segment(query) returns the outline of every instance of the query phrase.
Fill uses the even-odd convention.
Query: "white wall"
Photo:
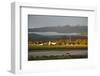
[[[33,74],[29,74],[29,75],[40,76],[65,76],[69,75],[67,76],[81,76],[79,75],[84,76],[90,76],[88,75],[95,76],[99,76],[100,74],[99,75],[100,68],[99,63],[100,65],[100,61],[99,57],[100,59],[99,52],[100,54],[99,50],[100,51],[99,47],[100,43],[99,45],[100,37],[100,25],[99,27],[100,23],[99,21],[100,17],[100,1],[98,0],[1,0],[0,3],[0,36],[1,34],[0,41],[0,76],[2,75],[5,76],[3,75],[7,76],[11,76],[14,75],[8,72],[10,68],[10,61],[11,45],[10,41],[11,43],[10,37],[11,39],[10,35],[11,37],[11,14],[10,9],[11,11],[10,4],[10,3],[14,1],[21,2],[25,2],[34,3],[34,6],[43,6],[50,7],[48,6],[56,7],[54,6],[59,7],[67,7],[67,5],[71,5],[74,6],[72,5],[81,6],[93,6],[97,7],[98,11],[96,12],[98,13],[97,17],[98,23],[97,21],[98,26],[95,27],[97,27],[96,31],[97,30],[98,37],[96,41],[99,43],[95,44],[96,46],[97,44],[97,50],[99,51],[96,51],[97,57],[96,55],[97,59],[96,60],[97,68],[85,69],[86,68],[82,69],[75,69],[67,71],[57,72],[47,73]],[[29,76],[28,75],[28,74],[25,75],[24,73],[25,76]]]

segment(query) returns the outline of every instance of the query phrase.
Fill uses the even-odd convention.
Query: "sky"
[[[83,26],[87,26],[88,24],[88,18],[86,17],[70,16],[57,16],[43,15],[28,15],[28,28],[35,28],[44,27],[57,26],[62,26],[69,25],[74,26],[78,25]]]

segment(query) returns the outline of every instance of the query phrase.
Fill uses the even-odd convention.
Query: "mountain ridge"
[[[64,26],[54,26],[46,27],[34,28],[30,28],[29,27],[28,32],[52,32],[65,33],[87,33],[88,31],[88,27],[86,26],[71,26],[68,25]]]

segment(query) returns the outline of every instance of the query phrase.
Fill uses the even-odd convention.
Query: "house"
[[[48,45],[56,45],[56,42],[52,42],[50,41],[49,40]]]

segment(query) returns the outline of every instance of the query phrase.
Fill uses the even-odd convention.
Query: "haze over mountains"
[[[88,27],[86,26],[74,26],[67,25],[63,26],[54,26],[44,27],[34,28],[30,28],[29,27],[28,32],[51,32],[64,33],[87,33],[88,29]]]
[[[86,26],[70,26],[66,25],[68,26],[55,26],[51,27],[50,25],[50,27],[46,27],[34,28],[29,28],[28,31],[28,35],[29,39],[36,40],[45,40],[43,39],[48,40],[56,39],[69,38],[71,35],[72,37],[73,38],[74,38],[78,36],[79,38],[79,36],[83,36],[85,35],[82,35],[84,32],[86,37],[88,29],[88,27]]]

